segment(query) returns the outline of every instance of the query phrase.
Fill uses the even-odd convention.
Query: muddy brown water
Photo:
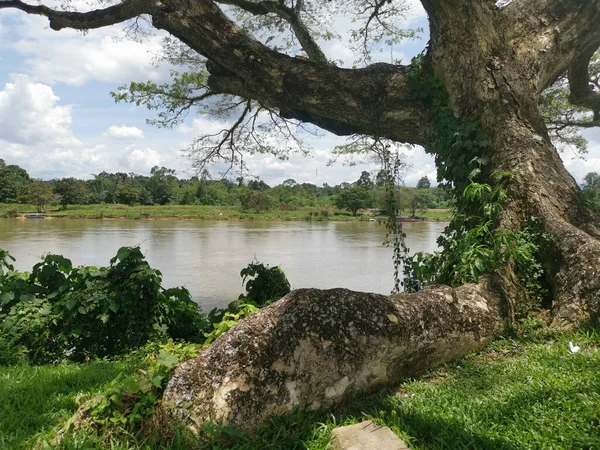
[[[215,306],[224,306],[243,292],[239,271],[255,258],[272,266],[277,264],[284,270],[293,288],[309,287],[324,288],[344,287],[349,289],[387,294],[393,287],[392,249],[382,245],[386,232],[385,228],[375,222],[309,222],[137,220],[31,219],[0,219],[0,248],[7,250],[17,259],[15,266],[21,270],[30,270],[44,253],[58,253],[70,258],[74,265],[107,265],[120,247],[139,245],[152,267],[162,271],[164,287],[185,286],[205,311]],[[437,238],[446,224],[434,222],[403,223],[410,252],[435,250]]]

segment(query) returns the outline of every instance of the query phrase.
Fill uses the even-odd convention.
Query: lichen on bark
[[[466,285],[456,289],[439,286],[408,296],[402,294],[391,296],[355,292],[343,289],[326,290],[304,289],[294,291],[279,301],[243,321],[216,341],[196,358],[178,366],[165,392],[163,402],[165,414],[194,428],[196,423],[212,419],[238,427],[252,428],[270,415],[286,413],[296,406],[314,409],[331,406],[350,394],[397,382],[404,377],[422,373],[432,366],[483,347],[505,326],[500,313],[503,298],[487,277],[478,285]]]

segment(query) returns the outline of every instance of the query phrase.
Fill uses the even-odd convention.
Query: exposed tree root
[[[177,367],[164,394],[163,403],[167,416],[187,424],[194,429],[197,424],[211,419],[242,428],[252,428],[269,416],[282,414],[297,406],[316,409],[333,405],[349,394],[397,382],[403,378],[420,374],[434,366],[482,348],[504,329],[506,315],[504,282],[497,276],[483,278],[479,284],[468,284],[455,289],[445,286],[432,286],[417,293],[387,296],[336,289],[329,290],[303,289],[295,291],[237,325],[196,358]]]

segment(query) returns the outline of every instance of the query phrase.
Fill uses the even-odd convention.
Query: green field
[[[68,364],[38,367],[23,366],[0,369],[0,445],[4,448],[32,448],[38,445],[42,448],[135,448],[272,449],[326,449],[329,444],[331,430],[336,426],[357,422],[367,418],[390,427],[414,449],[600,449],[600,350],[600,334],[596,328],[565,335],[549,336],[540,328],[533,335],[518,338],[509,333],[493,342],[487,349],[436,369],[418,379],[410,380],[382,394],[361,397],[329,412],[308,412],[300,410],[281,418],[273,419],[254,434],[242,434],[209,426],[201,436],[193,437],[180,430],[166,438],[155,432],[143,437],[117,432],[98,436],[89,431],[68,435],[61,445],[49,445],[60,425],[75,412],[78,396],[92,393],[121,371],[130,372],[134,367],[128,362],[94,362],[80,365]],[[569,351],[568,341],[576,343],[582,350],[574,354]]]
[[[132,206],[117,204],[97,204],[93,205],[71,205],[66,210],[50,207],[45,211],[45,216],[52,217],[98,219],[122,218],[131,219],[176,219],[189,220],[193,219],[216,220],[315,220],[319,221],[326,220],[344,221],[353,220],[367,220],[374,217],[374,212],[364,211],[353,218],[350,212],[331,208],[326,209],[310,207],[304,207],[289,211],[276,209],[257,213],[253,212],[242,211],[239,206],[174,205]],[[35,211],[35,207],[31,205],[15,204],[0,204],[0,217],[12,217]],[[431,221],[448,221],[452,211],[445,209],[420,211],[416,215]]]

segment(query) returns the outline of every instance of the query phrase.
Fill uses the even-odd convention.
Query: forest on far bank
[[[386,193],[382,174],[363,171],[358,180],[351,180],[332,186],[325,183],[321,186],[309,183],[299,183],[291,178],[276,186],[270,186],[259,178],[212,179],[208,171],[203,171],[201,175],[188,178],[178,178],[174,169],[154,166],[149,177],[132,173],[113,173],[101,172],[86,180],[69,177],[45,181],[32,178],[26,170],[16,165],[8,165],[0,158],[0,203],[34,205],[40,213],[50,206],[68,209],[69,205],[119,204],[132,206],[139,205],[190,205],[239,206],[243,211],[262,212],[273,210],[293,211],[298,208],[309,207],[323,208],[332,207],[348,210],[354,215],[362,208],[384,209]],[[412,216],[421,210],[447,208],[452,206],[451,197],[446,189],[435,185],[425,176],[420,179],[416,187],[396,186],[396,197],[401,211]]]

